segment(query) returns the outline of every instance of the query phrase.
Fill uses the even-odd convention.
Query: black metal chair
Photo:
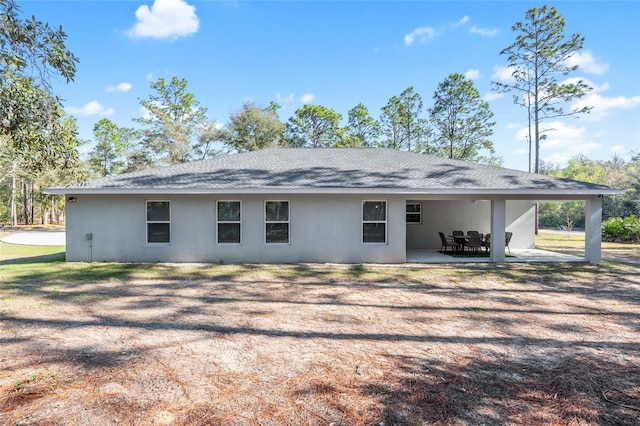
[[[441,232],[439,232],[439,233],[441,240],[441,247],[440,251],[442,252],[446,252],[446,248],[449,247],[456,248],[456,250],[459,246],[457,242],[456,242],[452,239],[448,238]]]
[[[483,242],[482,237],[478,234],[470,234],[467,239],[466,246],[468,250],[473,251],[479,251],[483,246]]]
[[[484,238],[483,247],[484,245],[486,251],[490,251],[491,241],[491,234],[489,233],[485,235],[485,240]],[[511,232],[506,232],[505,235],[505,246],[508,250],[509,255],[511,255],[509,244],[511,239],[512,239],[513,233]]]
[[[513,234],[512,232],[506,232],[505,235],[505,246],[508,250],[510,256],[511,254],[509,244]]]
[[[458,245],[460,249],[464,250],[464,247],[466,242],[466,238],[464,232],[459,230],[454,230],[452,233],[453,239]]]
[[[490,243],[491,235],[490,233],[485,234],[482,244],[484,248],[485,246],[485,251],[489,251],[490,247]]]

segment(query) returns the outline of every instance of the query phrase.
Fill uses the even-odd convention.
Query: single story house
[[[586,200],[586,232],[585,257],[588,262],[599,263],[601,259],[601,232],[602,196],[622,193],[609,187],[502,168],[383,148],[273,148],[165,167],[155,168],[92,180],[81,186],[48,188],[48,194],[64,194],[66,198],[66,261],[272,263],[325,262],[348,263],[405,263],[408,249],[440,249],[441,242],[438,232],[449,234],[454,230],[471,230],[498,235],[513,232],[510,248],[532,248],[534,244],[535,202],[547,200]],[[505,262],[505,246],[492,244],[490,262]]]

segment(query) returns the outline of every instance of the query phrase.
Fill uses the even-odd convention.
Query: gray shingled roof
[[[275,148],[220,157],[167,167],[161,167],[88,181],[85,185],[78,187],[48,189],[50,193],[140,193],[163,192],[187,193],[248,192],[354,192],[358,190],[378,190],[423,193],[502,193],[581,194],[590,195],[619,193],[620,191],[604,186],[513,170],[382,148]]]

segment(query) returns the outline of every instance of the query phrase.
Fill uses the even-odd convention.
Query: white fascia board
[[[60,188],[45,188],[44,194],[61,195],[69,194],[102,195],[130,195],[163,194],[195,195],[204,194],[250,194],[254,195],[267,194],[291,194],[295,195],[314,194],[340,194],[349,195],[356,194],[405,195],[417,195],[441,198],[445,196],[460,198],[489,199],[502,198],[541,199],[572,198],[593,197],[605,195],[620,195],[625,194],[623,190],[613,188],[589,190],[528,189],[524,190],[510,189],[451,189],[397,188],[258,188],[121,188],[88,188],[78,187]]]

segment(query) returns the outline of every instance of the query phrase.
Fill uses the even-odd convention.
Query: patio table
[[[461,246],[461,250],[464,251],[465,244],[469,241],[468,240],[467,236],[455,235],[450,235],[447,237],[453,238],[453,240]]]

